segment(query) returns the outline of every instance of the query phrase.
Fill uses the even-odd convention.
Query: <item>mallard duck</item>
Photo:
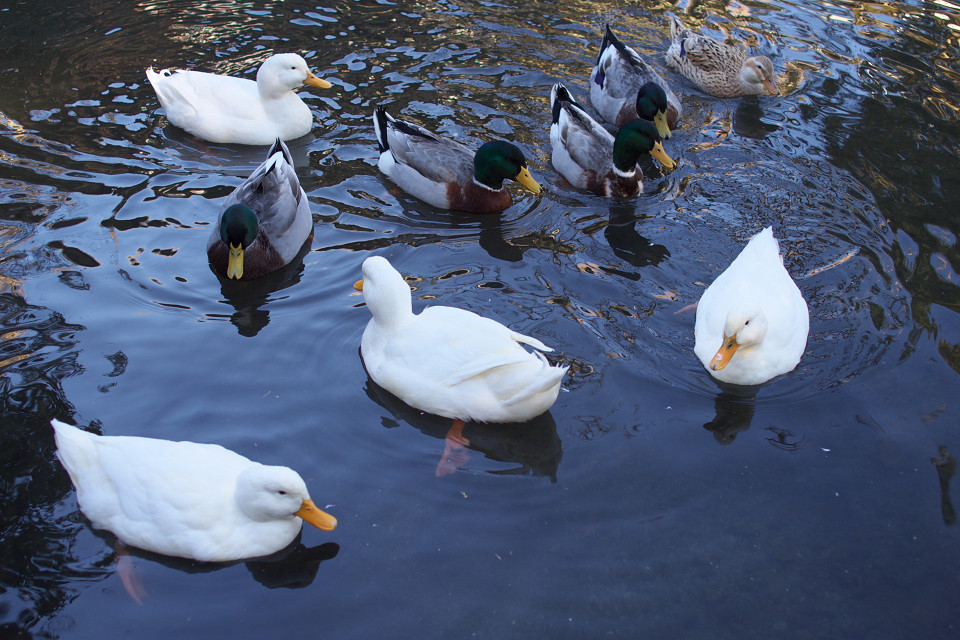
[[[293,89],[305,84],[321,88],[331,88],[331,84],[313,74],[302,57],[292,52],[272,55],[258,68],[257,81],[196,71],[164,69],[158,72],[151,67],[146,72],[169,122],[208,142],[256,145],[269,145],[277,138],[288,140],[306,135],[313,125],[312,112]]]
[[[54,429],[58,456],[76,488],[80,509],[96,528],[112,532],[124,544],[160,554],[212,562],[226,562],[268,555],[286,547],[298,534],[303,520],[325,531],[334,530],[337,520],[312,503],[303,479],[289,467],[262,465],[218,445],[125,436],[98,436],[54,419],[51,423]]]
[[[278,138],[271,147],[266,160],[224,200],[216,225],[212,230],[207,243],[208,258],[213,269],[220,275],[232,279],[252,280],[263,276],[289,263],[298,253],[312,233],[313,221],[307,197],[298,180],[289,150]]]
[[[809,327],[808,307],[800,291],[784,267],[772,229],[768,227],[753,237],[735,260],[704,292],[697,306],[695,326],[695,353],[711,374],[720,381],[741,385],[758,385],[795,368],[805,349]]]
[[[567,366],[552,366],[540,352],[552,350],[535,338],[516,333],[500,323],[466,310],[445,306],[428,307],[418,314],[413,314],[410,288],[398,271],[382,256],[373,256],[364,260],[362,267],[363,279],[357,284],[372,315],[361,339],[361,352],[366,369],[373,381],[414,408],[433,414],[459,420],[486,422],[524,422],[544,413],[556,400]],[[540,351],[528,352],[521,344],[529,345]]]
[[[558,83],[551,90],[552,125],[550,131],[553,165],[571,184],[600,196],[633,196],[641,193],[643,173],[637,163],[642,154],[649,153],[668,169],[676,166],[664,150],[657,130],[652,122],[636,119],[623,125],[618,131],[615,137],[589,116],[573,99],[566,87]]]
[[[726,98],[766,93],[779,96],[780,92],[776,85],[773,64],[767,56],[748,57],[742,44],[733,45],[719,42],[709,37],[689,31],[677,17],[671,17],[671,44],[666,53],[666,62],[668,66],[682,74],[705,92],[716,97]]]
[[[618,127],[638,118],[654,122],[662,139],[669,139],[682,111],[679,100],[667,83],[636,51],[622,43],[607,25],[596,64],[591,74],[590,91],[591,102],[602,118]]]
[[[540,186],[530,175],[523,153],[513,144],[503,141],[493,141],[483,144],[475,153],[464,145],[432,133],[419,126],[393,118],[382,108],[376,108],[374,115],[374,124],[380,152],[378,164],[380,171],[404,191],[436,207],[473,213],[498,213],[509,207],[513,200],[503,183],[505,179],[515,180],[535,194],[540,193]]]

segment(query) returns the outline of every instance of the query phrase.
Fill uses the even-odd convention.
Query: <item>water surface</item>
[[[433,2],[168,2],[14,3],[0,10],[0,373],[0,630],[17,638],[293,636],[548,637],[956,637],[959,552],[950,452],[959,451],[960,335],[956,202],[960,192],[960,7],[952,2],[551,3]],[[311,529],[281,557],[221,567],[134,554],[147,596],[137,605],[121,586],[113,539],[92,529],[77,509],[75,492],[53,453],[52,416],[103,432],[216,442],[260,461],[294,467],[341,524],[330,534]],[[524,426],[468,425],[469,457],[453,475],[435,476],[447,423],[404,406],[367,379],[357,349],[369,313],[351,286],[366,255],[387,256],[414,286],[415,308],[444,303],[482,312],[546,342],[572,370],[552,411]],[[186,67],[252,77],[260,61],[274,51],[299,51],[334,89],[300,91],[317,119],[313,133],[289,144],[315,217],[315,238],[301,261],[261,282],[223,285],[206,266],[205,242],[222,200],[262,159],[265,149],[205,143],[168,124],[143,72],[148,65]],[[710,99],[674,73],[665,72],[684,104],[684,120],[667,147],[679,166],[669,173],[648,162],[643,196],[610,202],[571,188],[550,166],[548,90],[560,80],[587,103],[589,75],[606,22],[662,70],[671,13],[718,36],[733,35],[773,59],[784,95],[730,100]],[[716,386],[693,355],[693,315],[685,311],[755,232],[770,224],[780,240],[786,263],[811,307],[811,339],[798,369],[745,398]],[[514,205],[498,218],[445,213],[398,192],[378,173],[371,115],[376,105],[472,145],[497,137],[519,144],[545,190],[541,197],[514,189]]]

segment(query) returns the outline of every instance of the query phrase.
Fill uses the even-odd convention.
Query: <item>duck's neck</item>
[[[367,296],[366,301],[367,305],[376,321],[384,330],[390,331],[400,328],[409,322],[413,317],[411,293],[408,285],[401,278],[402,288],[396,287],[374,296]]]

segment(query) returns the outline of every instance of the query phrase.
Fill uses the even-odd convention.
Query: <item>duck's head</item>
[[[754,89],[754,93],[767,93],[773,95],[780,95],[780,90],[776,85],[773,64],[771,60],[765,56],[748,57],[743,63],[740,74],[741,81],[746,85]]]
[[[370,256],[363,261],[362,268],[363,278],[354,284],[354,288],[363,292],[364,300],[372,315],[382,324],[388,325],[405,323],[412,315],[412,300],[410,287],[399,272],[383,256]]]
[[[529,171],[522,151],[514,145],[504,141],[491,141],[482,145],[477,151],[474,158],[474,178],[479,184],[497,192],[502,188],[504,179],[514,180],[535,194],[540,194],[541,186],[534,180]]]
[[[618,131],[614,141],[613,150],[613,161],[617,173],[625,177],[633,176],[639,157],[645,153],[651,154],[660,164],[669,169],[675,168],[676,164],[663,148],[661,138],[654,123],[645,120],[638,119],[627,123]]]
[[[742,349],[748,349],[761,343],[767,332],[768,325],[766,316],[757,305],[749,305],[740,309],[734,309],[729,312],[725,321],[723,341],[720,348],[710,361],[710,369],[716,371],[722,369],[728,365],[735,353]]]
[[[236,507],[252,520],[264,522],[293,518],[295,516],[325,531],[332,531],[337,525],[336,518],[318,508],[310,498],[305,483],[297,473],[288,467],[260,465],[256,465],[241,473],[237,478],[235,494]]]
[[[672,134],[667,123],[667,110],[668,104],[666,94],[662,87],[654,82],[648,82],[639,89],[636,102],[636,108],[639,118],[654,122],[661,139],[669,139]]]
[[[320,88],[332,88],[331,83],[317,76],[310,71],[306,62],[300,55],[293,53],[282,53],[273,55],[262,64],[257,74],[257,83],[262,94],[265,90],[271,94],[283,94],[304,84]]]
[[[231,279],[240,279],[243,274],[243,259],[246,248],[255,241],[258,233],[258,218],[255,212],[244,204],[234,204],[227,208],[221,217],[220,236],[228,248],[228,256],[227,277]]]

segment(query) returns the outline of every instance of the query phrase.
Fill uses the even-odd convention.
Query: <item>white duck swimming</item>
[[[262,465],[218,445],[125,436],[98,436],[54,419],[51,423],[55,431],[57,453],[76,488],[80,509],[96,528],[111,531],[122,543],[160,554],[213,562],[233,561],[267,555],[283,549],[296,537],[304,520],[323,530],[333,530],[337,520],[314,505],[300,476],[288,467]]]
[[[147,69],[146,74],[157,95],[169,122],[208,142],[256,145],[271,145],[275,139],[288,140],[306,135],[312,129],[313,117],[309,108],[293,90],[304,84],[329,89],[331,84],[313,74],[302,57],[294,53],[281,53],[269,57],[259,68],[256,82],[246,79],[189,70]]]
[[[520,345],[527,344],[541,351],[552,351],[537,339],[517,333],[500,323],[466,310],[444,306],[428,307],[418,314],[413,314],[410,287],[385,258],[372,255],[362,265],[363,280],[357,283],[373,316],[362,335],[361,351],[366,368],[372,380],[413,407],[432,414],[463,420],[485,422],[523,422],[542,414],[556,401],[567,366],[552,366],[539,351],[529,352]]]
[[[704,292],[697,306],[695,329],[695,353],[711,374],[720,381],[741,385],[758,385],[795,368],[805,349],[809,327],[809,311],[803,296],[785,268],[772,229],[768,227],[753,237],[735,260]]]
[[[300,184],[288,149],[278,138],[269,150],[267,159],[224,200],[216,225],[212,228],[207,245],[208,260],[216,273],[230,279],[256,279],[276,270],[291,262],[298,254],[313,231],[313,220],[307,197]]]

